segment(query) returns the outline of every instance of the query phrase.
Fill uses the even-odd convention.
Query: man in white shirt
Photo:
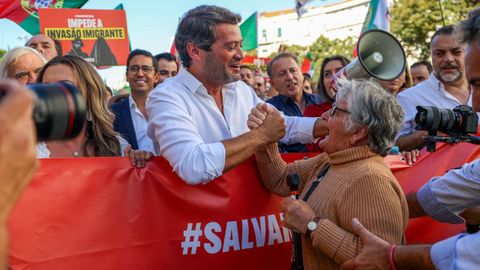
[[[149,52],[144,50],[136,49],[129,54],[127,61],[127,66],[126,77],[131,89],[131,95],[127,98],[119,101],[111,105],[111,110],[115,113],[114,130],[118,132],[131,145],[133,149],[138,149],[154,153],[153,141],[147,135],[147,125],[146,102],[148,94],[153,90],[154,84],[158,79],[158,67],[153,55]]]
[[[249,158],[260,146],[276,141],[286,135],[283,142],[309,142],[313,140],[313,135],[320,136],[326,132],[323,120],[312,118],[298,118],[284,117],[275,109],[266,105],[258,105],[269,112],[264,123],[260,128],[250,131],[247,126],[248,115],[253,108],[262,102],[251,88],[240,80],[240,64],[244,57],[241,49],[242,39],[239,26],[242,17],[224,8],[204,5],[190,10],[183,17],[178,27],[175,39],[175,43],[184,67],[176,77],[170,79],[159,85],[149,96],[147,102],[147,110],[149,118],[148,134],[154,141],[156,152],[168,160],[176,173],[189,184],[205,183],[215,178]]]
[[[402,92],[397,95],[397,99],[403,108],[405,113],[403,125],[398,135],[396,144],[402,150],[408,150],[422,147],[424,144],[424,138],[428,132],[416,130],[415,116],[417,112],[416,106],[432,106],[451,109],[459,105],[472,105],[471,91],[469,89],[464,70],[464,58],[465,44],[460,42],[453,32],[453,26],[449,25],[441,28],[432,36],[431,47],[433,70],[428,80],[422,82],[413,87]]]

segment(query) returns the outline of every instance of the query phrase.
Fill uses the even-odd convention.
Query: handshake
[[[286,122],[284,117],[282,113],[272,106],[266,103],[261,103],[252,109],[248,117],[247,125],[249,129],[253,132],[258,132],[259,139],[265,144],[273,143],[278,141],[284,137],[286,133]]]

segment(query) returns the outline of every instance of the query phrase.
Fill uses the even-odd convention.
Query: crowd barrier
[[[219,178],[205,185],[189,186],[179,179],[165,160],[156,156],[144,169],[133,168],[127,158],[44,159],[37,174],[12,212],[9,220],[10,236],[10,264],[13,269],[251,269],[288,269],[292,244],[289,232],[280,225],[282,217],[279,211],[280,197],[271,194],[261,185],[254,159],[249,160]],[[413,168],[405,165],[398,156],[387,156],[386,160],[406,193],[415,190],[432,177],[476,158],[480,153],[480,148],[466,143],[455,145],[439,145],[436,153],[423,153]],[[428,218],[410,219],[407,235],[408,243],[431,243],[464,230],[464,225],[447,225],[438,223]],[[282,156],[287,162],[304,157],[296,153]]]

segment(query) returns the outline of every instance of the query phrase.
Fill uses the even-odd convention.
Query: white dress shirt
[[[159,85],[149,95],[147,99],[147,112],[149,120],[148,134],[154,142],[156,153],[161,155],[168,160],[174,171],[189,184],[205,183],[221,175],[225,165],[226,151],[222,141],[236,137],[249,131],[247,124],[248,116],[252,108],[263,101],[257,97],[254,91],[243,82],[239,81],[224,85],[222,89],[224,114],[222,114],[202,83],[186,70],[182,69],[177,76],[170,79]],[[281,142],[292,143],[307,143],[313,141],[313,128],[316,118],[306,118],[286,117],[287,134]]]
[[[442,83],[435,77],[434,72],[432,72],[428,80],[421,82],[415,86],[401,92],[397,95],[397,99],[404,111],[404,119],[402,127],[396,138],[403,136],[408,135],[414,132],[416,127],[415,118],[417,111],[416,106],[434,106],[440,108],[445,108],[452,109],[459,105],[467,105],[472,106],[472,97],[471,90],[466,104],[462,104],[458,99],[446,91]]]
[[[459,169],[451,170],[443,176],[433,178],[420,189],[416,195],[421,206],[428,215],[439,221],[455,223],[461,223],[465,221],[458,214],[469,208],[480,205],[480,158],[467,164],[465,164]],[[437,269],[476,269],[480,267],[480,233],[472,234],[463,234],[457,235],[437,243],[433,245],[430,251],[432,261]]]
[[[155,153],[155,152],[152,140],[147,136],[147,128],[148,124],[147,119],[138,108],[135,101],[130,94],[128,98],[129,100],[129,107],[137,141],[138,149]]]
[[[44,142],[39,142],[38,144],[37,142],[36,149],[37,152],[36,157],[39,158],[50,158],[50,155],[51,153],[47,147],[46,143]],[[129,144],[128,143],[124,138],[120,136],[116,136],[119,141],[121,150],[121,156],[124,156],[124,151]]]

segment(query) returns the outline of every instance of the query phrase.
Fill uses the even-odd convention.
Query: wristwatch
[[[309,239],[311,237],[311,233],[317,228],[318,223],[320,219],[320,217],[315,217],[315,218],[307,223],[307,228],[306,235]]]

